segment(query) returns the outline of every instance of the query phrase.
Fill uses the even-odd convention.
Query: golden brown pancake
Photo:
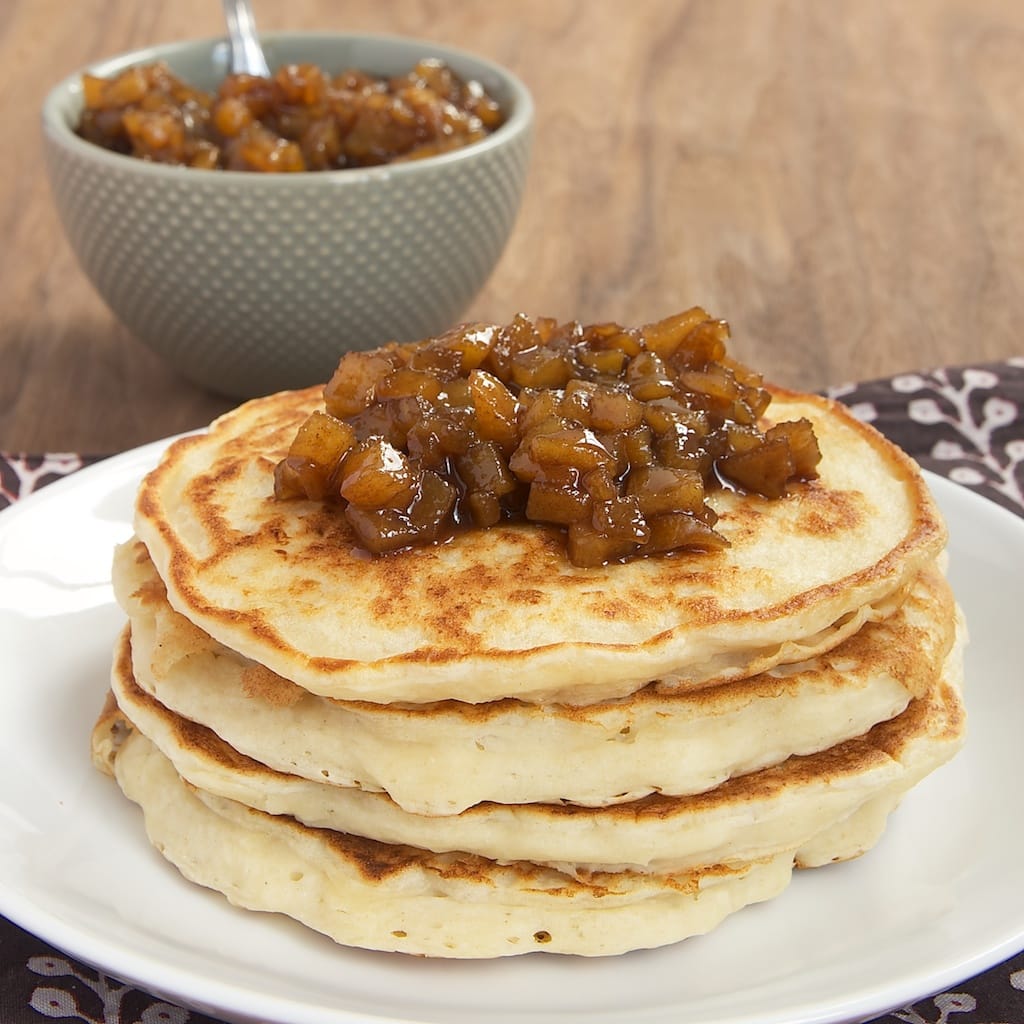
[[[731,777],[833,746],[903,711],[912,697],[922,695],[934,684],[954,635],[953,601],[947,582],[934,566],[919,574],[903,604],[883,622],[871,623],[828,653],[748,679],[689,693],[663,693],[655,683],[623,698],[587,706],[531,705],[512,699],[476,705],[454,702],[402,706],[338,701],[312,694],[218,644],[172,609],[143,546],[137,541],[124,545],[115,556],[115,589],[133,624],[133,655],[137,682],[170,709],[211,728],[235,748],[276,769],[320,782],[385,791],[404,809],[419,814],[453,814],[483,800],[512,804],[557,800],[596,806],[632,800],[655,791],[675,795],[705,791]]]
[[[455,816],[433,817],[407,813],[384,794],[334,786],[277,772],[233,749],[211,730],[172,713],[133,680],[128,629],[120,640],[111,679],[112,691],[122,713],[167,757],[185,780],[202,790],[275,815],[288,815],[308,825],[438,852],[468,851],[495,860],[525,860],[557,866],[566,872],[621,869],[661,872],[688,870],[712,864],[740,864],[796,848],[798,861],[804,860],[803,845],[811,844],[806,860],[821,856],[815,838],[856,813],[864,817],[863,837],[869,817],[878,824],[868,835],[879,835],[889,812],[908,789],[955,754],[962,742],[964,719],[956,688],[962,673],[962,649],[959,644],[948,657],[943,671],[903,713],[857,737],[813,755],[790,757],[780,765],[729,780],[708,793],[689,797],[654,796],[597,809],[548,804],[504,805],[483,802]],[[850,854],[833,842],[826,843],[828,859],[837,859]]]
[[[585,704],[629,694],[656,678],[683,690],[748,675],[828,649],[843,638],[837,624],[880,617],[874,609],[907,585],[943,548],[946,530],[915,464],[872,429],[826,399],[775,391],[768,420],[811,419],[823,453],[819,479],[794,485],[789,495],[776,501],[719,489],[709,498],[730,547],[582,569],[570,565],[559,537],[538,525],[510,525],[459,533],[448,543],[371,558],[357,547],[342,515],[319,503],[275,500],[272,473],[303,418],[320,403],[317,389],[256,399],[216,421],[207,433],[175,442],[139,490],[135,523],[177,610],[222,644],[315,694],[375,702],[490,701],[503,698]]]

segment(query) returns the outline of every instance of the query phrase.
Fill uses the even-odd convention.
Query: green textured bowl
[[[84,272],[113,312],[135,336],[186,376],[208,389],[239,398],[326,381],[343,351],[433,335],[456,323],[491,273],[508,240],[522,199],[532,131],[533,106],[529,92],[514,75],[486,60],[432,43],[387,36],[287,33],[263,37],[271,69],[288,62],[313,62],[332,72],[353,66],[381,76],[404,73],[425,56],[443,58],[463,77],[478,79],[506,110],[507,122],[490,136],[461,150],[415,162],[369,169],[273,175],[164,166],[106,151],[73,133],[82,107],[81,72],[52,89],[43,106],[44,151],[53,195],[66,234]],[[227,72],[227,49],[223,39],[157,45],[90,66],[93,74],[108,76],[134,64],[165,60],[174,72],[193,85],[212,90]]]

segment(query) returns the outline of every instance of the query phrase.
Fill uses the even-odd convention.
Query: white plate
[[[966,676],[971,735],[964,751],[907,797],[878,848],[857,862],[801,873],[778,900],[741,911],[710,935],[663,949],[607,959],[531,956],[488,962],[443,962],[342,949],[285,918],[234,910],[220,896],[188,884],[148,846],[138,811],[89,762],[87,737],[107,686],[110,650],[123,618],[113,604],[108,578],[111,548],[128,535],[132,497],[141,474],[153,464],[163,445],[150,445],[77,473],[0,513],[0,644],[4,676],[0,700],[0,912],[63,950],[153,993],[224,1018],[305,1024],[400,1021],[489,1024],[612,1024],[807,1024],[865,1019],[958,982],[1024,948],[1024,830],[1019,787],[1024,774],[1024,631],[1020,608],[1024,575],[1024,521],[975,494],[930,477],[951,528],[951,577],[972,629]]]

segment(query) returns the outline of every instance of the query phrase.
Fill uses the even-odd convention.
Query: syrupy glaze
[[[274,474],[278,498],[307,498],[336,505],[366,549],[376,554],[446,539],[459,527],[484,528],[523,519],[562,528],[571,562],[582,567],[684,549],[714,549],[726,545],[705,495],[722,484],[771,498],[783,496],[790,481],[815,477],[820,451],[809,420],[763,425],[770,396],[759,375],[726,356],[727,324],[697,307],[636,329],[610,323],[587,326],[519,315],[506,325],[468,324],[426,341],[346,354],[325,389],[325,408],[308,416]]]

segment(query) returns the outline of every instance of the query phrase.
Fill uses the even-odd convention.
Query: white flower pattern
[[[25,964],[31,973],[47,978],[66,979],[66,987],[55,985],[40,985],[33,990],[29,1002],[29,1007],[39,1015],[53,1019],[80,1021],[84,1024],[185,1024],[192,1018],[189,1010],[158,1000],[149,1000],[135,1021],[122,1013],[126,997],[133,994],[135,990],[100,973],[80,969],[67,958],[56,956],[32,956]],[[100,1015],[91,1014],[80,1003],[75,990],[85,989],[98,999]]]
[[[24,497],[44,485],[83,467],[89,461],[78,454],[68,453],[53,453],[39,456],[20,454],[11,454],[0,456],[0,510],[8,506],[20,497]]]
[[[950,1016],[955,1013],[969,1012],[976,1009],[977,1003],[974,997],[965,993],[945,993],[934,998],[931,1002],[937,1013],[935,1018],[927,1018],[913,1008],[895,1011],[891,1016],[907,1024],[949,1024]]]
[[[871,422],[917,458],[924,466],[1019,512],[1024,510],[1024,360],[1012,360],[997,367],[983,367],[904,374],[885,382],[841,386],[829,390],[830,396],[843,401],[860,420]]]

